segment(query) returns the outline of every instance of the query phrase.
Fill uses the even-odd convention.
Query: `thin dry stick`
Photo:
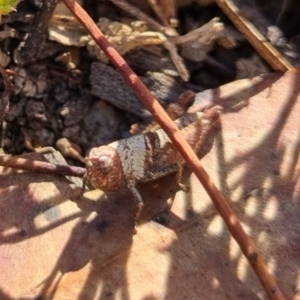
[[[180,55],[178,54],[177,49],[174,43],[168,39],[167,39],[164,44],[164,46],[169,52],[171,58],[180,76],[184,81],[188,81],[190,77],[189,73]]]
[[[259,31],[245,18],[240,14],[237,6],[230,0],[216,0],[216,2],[223,11],[247,39],[249,42],[274,70],[280,71],[284,72],[288,70],[293,70],[294,68],[278,51],[277,49],[273,47]]]
[[[81,7],[80,5],[73,0],[62,0],[65,4],[88,31],[95,41],[122,75],[159,124],[167,134],[170,139],[186,161],[189,166],[196,175],[208,193],[218,211],[224,220],[230,232],[239,245],[241,249],[259,278],[269,298],[275,300],[284,299],[281,292],[272,276],[269,272],[263,259],[252,240],[248,237],[240,223],[223,196],[212,181],[202,166],[198,158],[187,142],[182,136],[179,130],[159,103],[139,78],[130,68],[121,56],[117,52],[107,40],[100,30],[85,11]]]
[[[165,2],[169,4],[169,7],[171,7],[171,18],[174,20],[178,19],[177,18],[177,11],[176,7],[175,0],[170,0],[167,2]]]
[[[78,177],[82,177],[86,174],[86,169],[81,167],[70,166],[64,165],[58,165],[43,161],[28,159],[18,157],[4,156],[0,156],[0,166],[14,168],[31,171],[41,173],[51,174],[64,175],[74,176]]]
[[[157,2],[157,0],[148,0],[149,5],[151,6],[153,10],[164,26],[168,27],[169,26],[170,26],[169,22],[168,22],[163,13],[161,9],[161,8]]]
[[[168,20],[172,27],[177,27],[177,5],[179,5],[178,1],[174,0],[161,0],[159,1],[161,10],[164,14],[164,15]]]
[[[109,0],[112,2],[117,6],[121,8],[126,11],[135,16],[140,20],[144,21],[149,24],[152,28],[160,32],[165,32],[166,28],[151,18],[146,14],[141,11],[134,6],[127,2],[122,0]]]

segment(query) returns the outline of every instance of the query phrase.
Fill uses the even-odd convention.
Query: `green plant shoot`
[[[0,0],[0,21],[2,16],[2,15],[6,15],[12,12],[12,11],[16,11],[16,7],[21,0]]]

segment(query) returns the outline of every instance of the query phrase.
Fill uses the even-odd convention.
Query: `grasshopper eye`
[[[113,161],[111,157],[103,155],[104,156],[99,157],[99,163],[100,167],[104,169],[108,169],[108,168],[112,167],[113,163]]]
[[[91,184],[96,188],[111,192],[118,190],[124,178],[123,175],[123,171],[121,163],[120,158],[117,151],[113,148],[109,146],[99,146],[101,147],[96,147],[91,150],[85,160],[86,164],[87,176]]]

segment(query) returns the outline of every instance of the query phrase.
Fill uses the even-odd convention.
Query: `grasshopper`
[[[125,183],[132,193],[139,206],[143,203],[142,198],[136,187],[136,181],[144,182],[156,180],[171,173],[177,172],[181,172],[184,161],[182,157],[172,143],[166,134],[161,128],[158,129],[154,128],[148,128],[142,133],[126,139],[119,140],[104,146],[92,148],[86,158],[87,179],[93,186],[106,192],[116,192]],[[220,107],[214,107],[204,112],[186,113],[174,121],[181,131],[182,135],[196,152],[203,146],[211,131],[219,123]]]

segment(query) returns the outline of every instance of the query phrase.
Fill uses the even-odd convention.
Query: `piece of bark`
[[[142,118],[150,116],[150,114],[143,106],[137,97],[119,73],[115,69],[100,62],[92,63],[91,70],[90,81],[92,86],[91,93],[95,96],[107,101],[119,108],[134,114]],[[164,105],[175,102],[179,96],[183,92],[183,88],[177,83],[175,79],[167,75],[160,73],[150,72],[141,78],[142,80],[147,86],[156,98]]]
[[[232,0],[216,0],[217,3],[223,11],[231,20],[241,32],[246,37],[249,42],[262,57],[266,60],[273,70],[285,72],[287,70],[293,70],[294,68],[292,64],[288,60],[284,58],[281,54],[271,43],[267,41],[266,37],[259,31],[253,25],[249,20],[250,16],[247,16],[247,11],[245,11],[246,17],[241,12],[241,8],[237,6]]]
[[[178,77],[179,75],[177,70],[169,55],[164,55],[163,49],[159,48],[156,46],[150,46],[145,49],[141,49],[138,51],[131,52],[125,55],[125,59],[132,69],[138,74],[143,74],[147,72],[157,72],[166,74],[174,77]]]

